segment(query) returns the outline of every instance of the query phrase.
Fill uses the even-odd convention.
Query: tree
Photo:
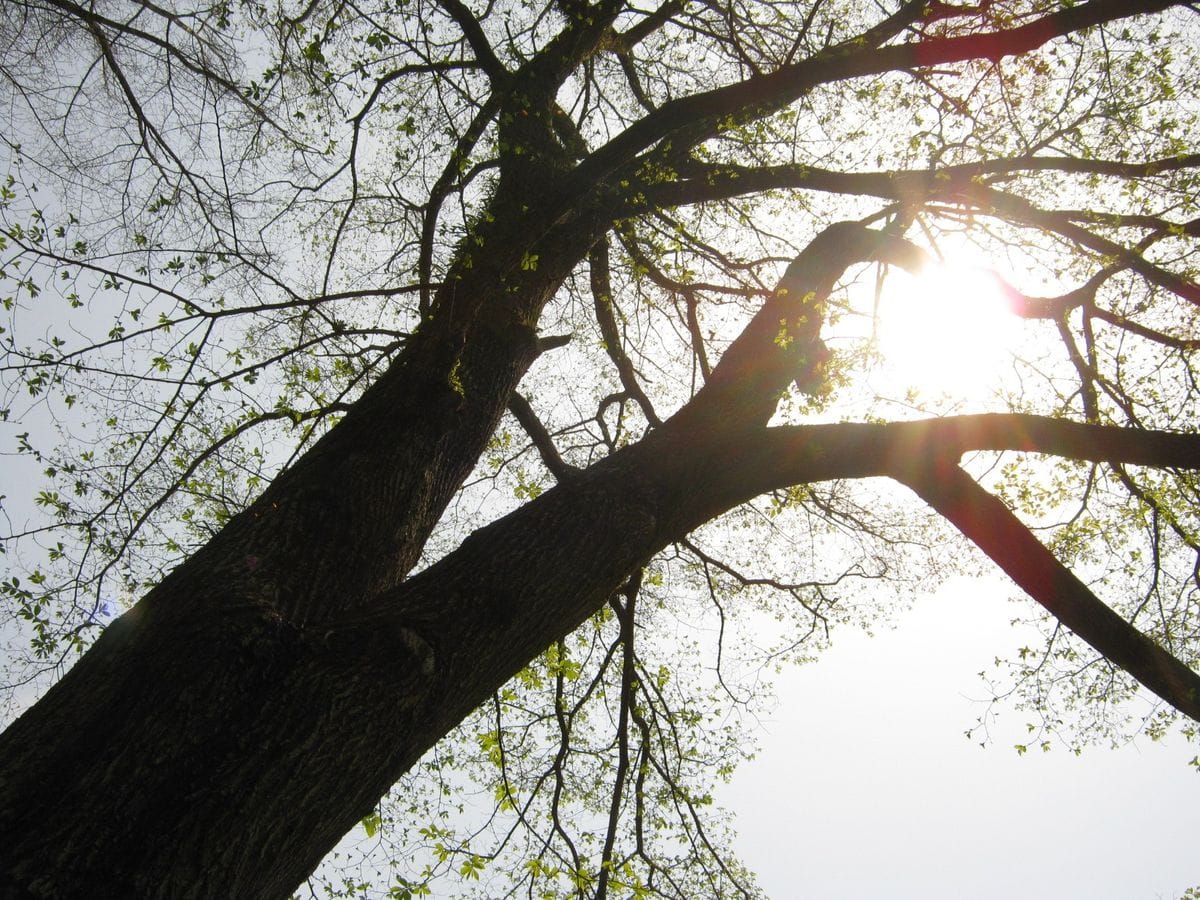
[[[62,678],[3,733],[0,805],[4,888],[15,896],[283,896],[358,822],[379,828],[378,799],[474,710],[463,744],[425,761],[451,797],[484,761],[495,789],[490,850],[450,836],[432,810],[401,802],[440,863],[474,879],[495,854],[516,854],[521,891],[695,895],[754,892],[703,816],[705,779],[729,770],[741,741],[712,714],[742,702],[722,641],[729,607],[763,602],[787,621],[779,656],[803,654],[802,633],[865,614],[850,599],[944,556],[945,530],[921,517],[915,495],[1049,611],[1047,644],[1016,665],[1018,681],[1053,729],[1073,709],[1080,729],[1115,727],[1111,708],[1141,685],[1166,702],[1143,727],[1156,731],[1200,720],[1200,525],[1197,521],[1197,171],[1192,4],[1113,2],[688,4],[411,2],[206,5],[26,0],[4,6],[9,167],[4,197],[8,404],[23,449],[53,483],[35,495],[49,522],[15,529],[5,546],[28,565],[4,583],[5,600],[44,671],[81,652]],[[973,245],[1031,337],[1002,392],[958,406],[868,382],[880,364],[869,327],[887,281]],[[676,638],[642,636],[674,611],[686,619],[702,598],[722,638],[691,660]],[[421,892],[433,870],[396,876],[395,895]],[[51,415],[69,439],[37,439]],[[494,496],[505,483],[518,504],[506,513]]]

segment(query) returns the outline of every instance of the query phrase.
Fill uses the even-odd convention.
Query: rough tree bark
[[[403,524],[448,494],[438,484],[473,450],[435,441],[414,461],[399,450],[413,439],[388,423],[388,405],[405,409],[390,383],[425,376],[402,363],[299,465],[105,633],[69,674],[4,734],[0,803],[6,887],[17,896],[284,896],[421,754],[540,651],[593,613],[651,554],[723,511],[774,486],[836,478],[912,473],[972,448],[1008,445],[1085,456],[1096,448],[1055,423],[1011,417],[954,423],[766,429],[774,398],[791,379],[810,380],[821,359],[815,328],[785,347],[775,340],[779,321],[819,317],[820,302],[845,266],[880,253],[879,233],[845,223],[829,228],[793,263],[778,289],[690,404],[648,437],[584,471],[466,540],[457,551],[417,576],[379,588],[379,570],[398,574],[393,555],[405,546]],[[514,374],[489,386],[471,377],[461,394],[445,384],[422,383],[433,431],[462,442],[461,408],[479,390],[494,421],[534,347],[526,342],[488,342],[494,367]],[[1104,448],[1106,458],[1180,465],[1200,460],[1200,440],[1152,435]],[[1196,716],[1196,675],[1171,702]],[[344,529],[363,534],[358,548],[337,541]]]
[[[539,347],[535,324],[544,303],[618,216],[637,206],[604,201],[603,182],[646,146],[693,126],[785,103],[821,80],[911,66],[912,49],[892,46],[881,52],[843,51],[826,59],[662,107],[572,171],[543,128],[511,136],[537,147],[528,166],[504,171],[490,208],[502,214],[478,226],[486,255],[454,267],[431,307],[436,313],[339,425],[210,542],[111,626],[70,672],[0,738],[0,890],[17,897],[265,897],[286,895],[421,754],[540,651],[595,612],[655,551],[738,503],[776,486],[888,474],[913,485],[936,506],[945,499],[929,474],[967,450],[1011,447],[1102,460],[1194,467],[1200,460],[1197,438],[1144,433],[1129,438],[1101,428],[1082,435],[1067,423],[1012,417],[895,425],[767,429],[766,422],[788,382],[810,387],[821,379],[820,306],[837,277],[855,261],[898,257],[902,249],[859,225],[833,225],[795,260],[782,284],[688,405],[641,441],[581,472],[568,473],[557,487],[474,535],[438,564],[405,581],[440,514],[477,459]],[[922,63],[1018,52],[1061,33],[1136,10],[1106,0],[1079,5],[987,42],[945,41],[923,51]],[[517,73],[533,122],[550,117],[554,88],[604,32],[599,17],[567,35],[550,59],[558,69]],[[1197,717],[1197,675],[1164,662],[1152,646],[1146,683],[1187,714]],[[1095,638],[1111,659],[1137,632],[1116,627]],[[510,78],[493,59],[497,82]],[[783,321],[792,340],[777,341]],[[1004,559],[1011,546],[987,549]]]

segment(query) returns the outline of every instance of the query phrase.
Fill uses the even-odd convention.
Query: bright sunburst
[[[879,300],[876,327],[878,347],[884,358],[884,373],[900,389],[915,389],[923,395],[944,394],[963,399],[978,399],[989,395],[1008,371],[1012,349],[1018,338],[1020,320],[1014,313],[1004,288],[994,275],[981,267],[932,265],[916,276],[898,270],[889,274]]]

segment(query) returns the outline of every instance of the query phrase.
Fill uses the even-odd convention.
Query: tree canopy
[[[755,896],[754,878],[732,855],[712,790],[755,747],[748,733],[773,667],[816,657],[837,628],[886,621],[948,572],[1000,569],[1031,601],[1025,609],[1045,638],[1001,667],[995,700],[1031,711],[1031,745],[1177,730],[1193,739],[1200,714],[1200,381],[1200,165],[1196,4],[1083,0],[678,2],[404,0],[257,2],[10,0],[0,10],[5,124],[0,195],[4,420],[11,459],[1,595],[10,717],[47,692],[0,737],[0,885],[28,896],[283,896],[298,886],[351,826],[371,840],[364,874],[349,844],[308,883],[326,895],[420,896],[451,877],[483,896]]]

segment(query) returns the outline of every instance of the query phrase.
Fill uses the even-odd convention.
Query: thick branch
[[[856,172],[845,172],[800,164],[752,167],[726,164],[704,164],[691,159],[681,168],[680,179],[647,186],[642,191],[655,206],[685,205],[786,188],[871,196],[912,203],[953,196],[985,176],[1040,172],[1104,176],[1128,179],[1144,179],[1200,167],[1200,153],[1139,162],[1033,155],[1001,157],[970,163],[926,169]],[[1190,222],[1179,226],[1184,233],[1194,234],[1197,227]],[[1127,224],[1125,219],[1108,219],[1109,224]],[[1070,218],[1081,218],[1080,212],[1062,213]],[[1168,224],[1156,219],[1151,227]],[[1150,223],[1128,222],[1137,225]]]
[[[1039,453],[1077,460],[1128,464],[1160,468],[1200,469],[1200,435],[1096,425],[1025,414],[982,414],[881,424],[849,423],[769,428],[746,440],[754,445],[743,462],[761,468],[759,493],[791,484],[820,480],[886,475],[906,461],[927,461],[936,458],[956,459],[972,451],[1011,451]]]
[[[846,424],[733,431],[691,426],[678,416],[644,438],[555,487],[508,516],[480,530],[444,560],[373,602],[362,627],[371,634],[410,629],[432,645],[437,675],[430,675],[425,709],[440,722],[420,729],[432,740],[481,701],[547,643],[578,625],[651,555],[713,517],[775,485],[885,474],[915,482],[930,493],[939,487],[919,480],[931,462],[973,449],[1025,449],[1083,458],[1200,467],[1200,436],[1140,432],[1023,416],[996,415],[884,425]],[[1182,671],[1132,639],[1109,621],[1096,639],[1101,650],[1192,715]],[[1063,620],[1088,639],[1089,625],[1069,608]],[[1020,582],[1044,602],[1043,582]],[[964,519],[952,506],[941,510],[957,524]],[[500,645],[511,651],[498,658],[490,648]],[[968,533],[989,550],[989,538]],[[1056,589],[1062,577],[1043,574]],[[1033,549],[1022,546],[1019,556],[1029,557]],[[408,748],[418,756],[425,745]]]
[[[1110,271],[1127,268],[1192,303],[1200,304],[1200,285],[1148,261],[1138,248],[1129,248],[1078,225],[1079,212],[1041,209],[1021,198],[977,182],[983,173],[1047,171],[1102,174],[1131,178],[1149,178],[1164,173],[1200,166],[1200,154],[1135,164],[1062,158],[1024,157],[920,171],[846,173],[800,165],[751,168],[689,164],[685,169],[685,179],[648,187],[645,192],[650,203],[671,206],[693,204],[782,188],[800,189],[858,195],[869,195],[913,205],[935,201],[959,204],[1016,223],[1056,233],[1117,263]],[[1194,222],[1174,223],[1158,220],[1157,224],[1186,235],[1196,233]],[[1095,214],[1096,221],[1104,221],[1104,214]]]
[[[526,398],[518,392],[514,392],[509,399],[508,408],[530,438],[547,468],[559,482],[578,470],[563,460],[549,433],[534,411]]]
[[[1097,598],[1090,589],[1044,547],[1006,505],[979,486],[967,473],[953,464],[940,464],[934,459],[933,464],[905,466],[896,475],[997,563],[1020,587],[1081,638],[1181,712],[1200,722],[1200,675],[1152,641]]]
[[[1162,11],[1176,4],[1165,0],[1095,0],[1056,11],[1019,27],[978,34],[880,46],[853,43],[832,47],[807,59],[762,76],[672,101],[639,120],[603,147],[577,169],[579,184],[595,184],[650,146],[686,128],[692,145],[712,136],[728,118],[761,117],[786,106],[819,85],[866,76],[975,59],[997,59],[1028,52],[1056,38],[1109,21]],[[919,10],[920,3],[905,7]],[[904,23],[898,18],[894,24],[903,27]]]
[[[476,59],[493,82],[503,82],[509,73],[497,57],[482,28],[480,23],[461,0],[439,0],[439,4],[460,28]]]
[[[922,254],[912,243],[854,222],[838,222],[826,228],[792,261],[767,301],[725,352],[701,391],[676,417],[689,421],[706,418],[719,421],[724,430],[741,425],[765,424],[774,411],[781,394],[793,383],[804,393],[819,394],[825,385],[825,366],[829,353],[820,336],[826,297],[849,265],[868,260],[891,262],[909,268],[920,266]]]

